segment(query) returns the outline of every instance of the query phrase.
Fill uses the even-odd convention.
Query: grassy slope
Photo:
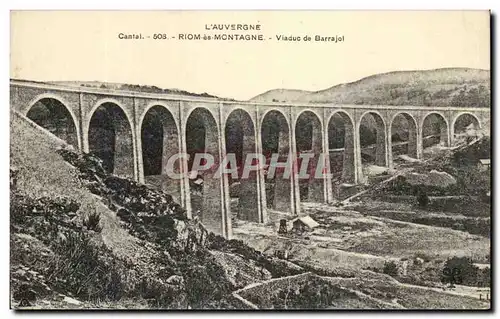
[[[273,90],[253,98],[261,101],[265,98],[269,101],[276,99],[280,101],[285,100],[291,102],[325,103],[368,104],[411,105],[424,105],[428,104],[440,106],[449,104],[453,96],[457,94],[465,84],[468,88],[483,85],[489,90],[490,72],[486,70],[459,68],[450,68],[422,71],[404,71],[392,72],[370,76],[351,83],[337,85],[327,89],[298,95],[297,93],[292,91],[290,95],[286,96],[286,92]]]
[[[20,192],[28,194],[33,197],[45,197],[55,198],[63,196],[81,203],[80,212],[96,211],[101,214],[102,236],[105,243],[118,255],[133,257],[141,252],[136,239],[128,234],[124,229],[120,228],[119,223],[114,213],[104,206],[98,198],[82,187],[77,178],[77,170],[62,159],[60,155],[55,152],[56,149],[65,146],[61,141],[30,123],[12,112],[11,123],[11,151],[10,155],[11,165],[19,169],[17,187]]]

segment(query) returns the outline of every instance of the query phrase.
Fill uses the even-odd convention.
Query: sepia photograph
[[[490,25],[493,18],[488,10],[409,11],[101,11],[11,10],[10,19],[9,111],[10,115],[10,308],[17,311],[50,310],[331,310],[465,310],[486,311],[492,309],[492,209]]]

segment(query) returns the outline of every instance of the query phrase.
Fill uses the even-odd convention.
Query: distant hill
[[[282,102],[325,103],[403,105],[446,106],[490,107],[490,70],[463,68],[445,68],[432,70],[414,71],[399,71],[373,75],[351,83],[337,85],[326,89],[314,92],[280,89],[268,91],[251,99],[251,101],[271,102],[276,101]]]
[[[225,100],[235,100],[228,98],[223,98],[213,95],[206,93],[194,93],[183,90],[177,89],[165,89],[154,86],[144,85],[129,84],[119,83],[112,83],[96,81],[54,81],[50,83],[68,86],[84,87],[103,88],[126,91],[142,92],[151,93],[159,93],[192,96],[196,97],[213,98]]]
[[[304,90],[284,89],[274,89],[258,95],[251,99],[251,101],[258,102],[273,102],[290,101],[298,99],[302,96],[309,94],[314,92]]]

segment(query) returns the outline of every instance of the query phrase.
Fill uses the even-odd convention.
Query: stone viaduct
[[[245,102],[166,94],[120,91],[103,88],[75,87],[19,80],[10,80],[10,100],[11,108],[26,116],[84,152],[93,152],[102,158],[105,167],[110,173],[131,178],[142,183],[154,183],[173,195],[186,209],[189,217],[199,216],[208,229],[226,237],[232,236],[232,210],[236,210],[239,219],[263,223],[268,221],[268,208],[298,215],[301,200],[320,202],[333,202],[335,198],[332,180],[334,174],[327,174],[321,179],[310,179],[305,182],[307,194],[302,197],[297,170],[293,170],[290,179],[280,178],[280,171],[274,180],[268,180],[264,170],[254,171],[247,180],[239,179],[238,206],[231,205],[230,192],[231,178],[224,174],[222,178],[209,178],[215,173],[213,168],[203,172],[203,188],[195,195],[189,175],[190,161],[176,161],[175,169],[183,177],[178,180],[167,179],[165,169],[166,163],[173,154],[205,152],[214,156],[216,164],[220,164],[226,153],[235,152],[241,161],[250,153],[264,154],[278,153],[281,162],[290,156],[296,159],[301,152],[313,153],[317,159],[323,153],[328,173],[338,166],[337,181],[352,185],[364,182],[363,169],[364,162],[363,141],[360,132],[365,127],[363,123],[369,120],[375,137],[372,144],[374,165],[393,167],[393,143],[397,132],[407,144],[405,154],[421,160],[426,138],[434,136],[445,146],[453,146],[457,135],[472,125],[477,129],[490,130],[490,109],[471,107],[466,108],[446,107],[267,103]],[[339,156],[331,160],[335,150]]]

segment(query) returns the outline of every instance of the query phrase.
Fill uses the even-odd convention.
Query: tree
[[[490,92],[489,88],[484,86],[485,85],[480,85],[477,87],[468,88],[465,84],[460,90],[459,93],[454,95],[449,103],[453,106],[466,107],[490,107]]]
[[[481,287],[490,287],[491,283],[491,277],[490,270],[489,266],[478,271],[478,286]]]
[[[419,207],[424,208],[428,205],[430,200],[425,190],[418,190],[417,193],[417,200]]]
[[[383,273],[392,276],[397,276],[398,274],[398,268],[395,262],[394,261],[384,262]]]
[[[471,259],[466,257],[454,257],[447,260],[444,266],[442,273],[441,281],[444,283],[448,283],[453,286],[454,284],[473,285],[477,285],[477,280],[478,268],[473,264]]]

